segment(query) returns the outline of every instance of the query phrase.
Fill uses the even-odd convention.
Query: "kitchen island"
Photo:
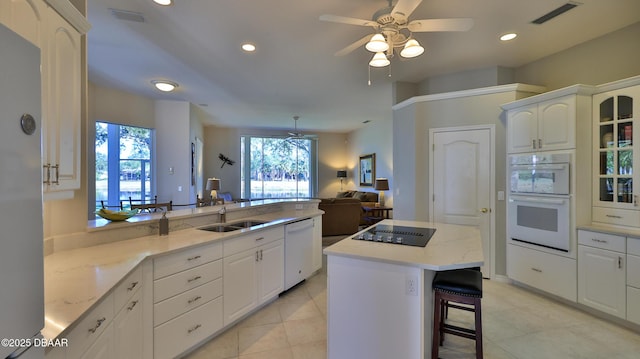
[[[481,266],[484,260],[480,232],[474,227],[425,222],[392,220],[384,220],[376,225],[431,228],[436,230],[425,247],[414,246],[348,238],[324,249],[327,259],[327,300],[328,358],[366,358],[370,359],[403,358],[424,358],[431,350],[433,299],[431,284],[436,271],[448,270]],[[367,234],[365,230],[355,235]]]

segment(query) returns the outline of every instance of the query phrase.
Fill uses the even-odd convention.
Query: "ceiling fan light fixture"
[[[246,52],[252,52],[256,51],[256,47],[254,44],[250,43],[245,43],[240,47]]]
[[[171,0],[154,0],[152,1],[159,5],[166,6],[172,5],[173,1]]]
[[[377,52],[369,63],[370,66],[375,67],[384,67],[389,65],[390,63],[389,59],[386,56],[383,52]]]
[[[383,35],[379,33],[377,33],[372,36],[370,40],[365,46],[366,49],[371,52],[377,53],[387,51],[389,48],[389,46],[385,39]]]
[[[159,90],[165,92],[170,92],[174,90],[174,89],[178,87],[178,84],[174,82],[163,80],[152,80],[151,83]]]
[[[501,41],[507,41],[515,39],[517,36],[517,34],[515,33],[509,33],[502,35],[500,38]]]
[[[411,58],[416,57],[424,53],[425,49],[419,44],[417,40],[413,39],[410,39],[405,45],[403,49],[401,50],[400,55],[405,58]]]

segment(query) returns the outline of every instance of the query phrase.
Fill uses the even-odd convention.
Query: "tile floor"
[[[544,359],[549,358],[614,358],[623,359],[640,358],[640,333],[636,333],[518,287],[500,282],[485,280],[483,304],[484,358]],[[326,359],[326,273],[319,273],[302,284],[193,352],[186,358],[195,359]],[[448,335],[439,356],[444,359],[475,358],[474,342],[470,340]],[[450,319],[471,325],[472,321],[471,313],[451,309]]]

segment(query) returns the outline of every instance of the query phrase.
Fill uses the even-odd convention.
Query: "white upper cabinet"
[[[575,138],[576,134],[576,95],[565,96],[509,110],[507,114],[508,153],[514,153],[568,149],[576,148]]]
[[[48,192],[71,191],[80,188],[81,130],[81,36],[76,29],[68,23],[52,9],[48,7],[46,16],[47,28],[45,45],[46,49],[42,64],[43,70],[43,92],[47,94],[44,98],[45,117],[43,123],[43,176],[45,197]]]
[[[80,188],[81,145],[81,116],[82,76],[82,49],[81,36],[89,30],[90,25],[78,10],[67,0],[0,0],[0,22],[41,49],[42,106],[42,145],[43,185],[44,199],[70,198],[74,195],[73,191]]]

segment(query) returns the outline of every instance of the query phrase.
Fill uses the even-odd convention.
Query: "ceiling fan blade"
[[[453,18],[449,19],[438,19],[416,20],[411,21],[406,27],[412,32],[432,32],[455,31],[468,31],[474,26],[474,20],[470,18]]]
[[[416,8],[423,0],[399,0],[396,4],[391,13],[396,19],[401,18],[407,19]]]
[[[338,56],[342,56],[346,55],[350,53],[356,49],[362,46],[368,42],[372,36],[370,33],[362,38],[340,50],[333,55]]]
[[[361,26],[368,26],[377,27],[378,23],[374,21],[354,18],[334,15],[320,15],[319,20],[323,21],[339,23]]]

